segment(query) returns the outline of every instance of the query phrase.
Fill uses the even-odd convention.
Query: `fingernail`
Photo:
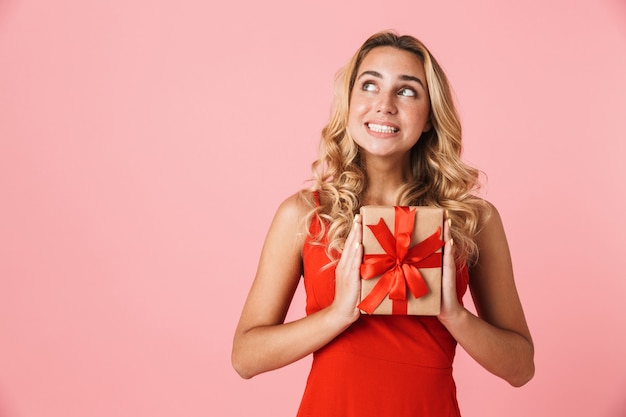
[[[359,220],[360,214],[356,214],[353,220],[353,222],[357,222]]]
[[[360,247],[360,242],[356,242],[355,245],[355,250],[358,250]]]
[[[455,245],[454,244],[454,242],[452,238],[449,240],[450,247],[451,246]]]
[[[450,227],[452,227],[452,219],[450,218],[447,219],[448,225]]]

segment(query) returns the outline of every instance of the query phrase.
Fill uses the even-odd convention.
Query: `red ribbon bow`
[[[414,297],[418,298],[428,294],[429,290],[423,277],[418,268],[430,268],[442,266],[442,252],[435,252],[444,246],[444,242],[440,239],[441,227],[426,239],[409,249],[415,221],[415,209],[395,206],[395,215],[394,234],[393,236],[381,217],[377,225],[367,225],[385,252],[385,254],[365,254],[360,270],[362,279],[370,279],[381,276],[369,294],[361,302],[357,307],[371,315],[388,293],[392,303],[392,314],[407,314],[407,300],[406,287],[408,286]]]

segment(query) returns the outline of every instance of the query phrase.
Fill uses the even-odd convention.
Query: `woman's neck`
[[[362,199],[364,205],[380,205],[389,206],[397,204],[398,194],[407,177],[406,173],[408,165],[408,161],[393,160],[378,158],[370,158],[365,162],[367,177],[367,186]]]

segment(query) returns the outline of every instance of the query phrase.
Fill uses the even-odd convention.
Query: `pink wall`
[[[245,382],[237,377],[229,363],[231,337],[253,275],[264,236],[276,206],[308,178],[320,130],[329,112],[333,75],[369,33],[391,27],[425,40],[446,68],[456,90],[466,133],[466,158],[490,176],[484,195],[500,208],[513,252],[518,284],[536,344],[537,377],[519,390],[484,372],[460,350],[456,368],[460,403],[465,416],[623,416],[626,412],[626,330],[624,261],[626,152],[626,7],[623,0],[439,1],[330,1],[209,2],[60,0],[55,2],[8,0],[0,2],[0,417],[208,416],[293,416],[306,379],[308,360]],[[303,315],[301,292],[290,316]]]

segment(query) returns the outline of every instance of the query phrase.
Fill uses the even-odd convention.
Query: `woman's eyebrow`
[[[409,75],[400,75],[398,78],[404,81],[413,81],[418,83],[422,88],[426,88],[422,80],[417,77]],[[362,78],[363,76],[368,75],[378,78],[383,78],[381,74],[381,73],[378,72],[373,70],[367,70],[360,74],[358,78]]]
[[[379,78],[383,78],[381,74],[379,72],[371,70],[367,70],[360,74],[359,79],[366,75],[370,75]]]
[[[417,77],[409,75],[402,75],[399,77],[401,80],[408,81],[414,81],[421,85],[424,89],[425,87],[425,86],[421,79],[420,79]]]

